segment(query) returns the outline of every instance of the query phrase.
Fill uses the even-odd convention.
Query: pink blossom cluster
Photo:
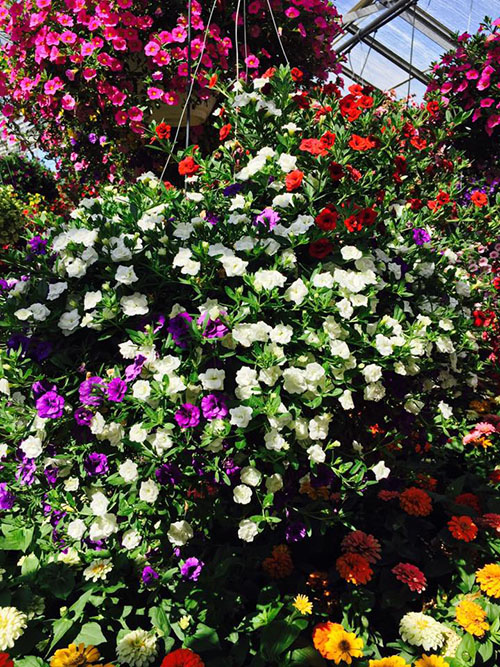
[[[115,138],[143,136],[153,108],[163,105],[176,106],[188,86],[188,50],[191,54],[196,78],[194,92],[196,99],[206,99],[210,94],[209,83],[214,72],[231,72],[235,61],[234,37],[236,18],[241,26],[238,37],[243,76],[254,76],[278,61],[282,54],[267,0],[253,0],[236,14],[236,3],[231,0],[217,0],[215,12],[211,15],[211,2],[192,0],[191,39],[188,45],[187,0],[174,0],[165,8],[148,0],[0,0],[0,29],[9,37],[0,48],[0,94],[4,100],[2,125],[6,134],[12,120],[23,116],[44,130],[41,137],[44,148],[67,148],[68,158],[77,170],[87,169],[93,161],[98,147],[101,161],[111,163]],[[309,74],[323,77],[339,68],[330,41],[341,29],[337,10],[326,0],[270,0],[285,51]],[[88,121],[101,126],[91,152],[86,137],[95,134]]]
[[[458,37],[459,44],[456,49],[447,53],[433,68],[433,78],[428,87],[427,92],[438,92],[446,102],[454,102],[466,110],[473,110],[472,121],[481,123],[490,137],[500,122],[500,18],[492,22],[485,20],[475,35],[464,33]]]

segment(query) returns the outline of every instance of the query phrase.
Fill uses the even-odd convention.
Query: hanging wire
[[[290,65],[290,63],[283,45],[276,22],[273,10],[271,5],[270,0],[267,0],[267,4],[270,12],[274,28],[283,54],[287,65]]]
[[[192,18],[192,0],[188,0],[188,33],[187,37],[188,41],[188,54],[187,63],[188,85],[189,87],[191,85],[192,67],[192,57],[191,38],[192,28],[191,24]],[[191,110],[191,106],[189,103],[187,108],[186,125],[186,131],[185,144],[187,150],[190,142],[190,132]]]
[[[467,28],[467,32],[471,31],[470,30],[472,16],[473,6],[473,0],[470,0],[469,14]]]
[[[243,0],[243,33],[244,45],[245,69],[245,80],[249,79],[248,78],[248,74],[249,68],[246,62],[248,55],[247,28],[247,0]]]
[[[407,107],[409,106],[410,100],[412,76],[411,75],[413,67],[413,58],[415,35],[415,26],[416,10],[416,6],[417,2],[415,2],[415,11],[412,12],[413,16],[412,25],[411,44],[410,48],[409,69],[410,76],[408,80],[407,97]]]
[[[373,42],[370,42],[369,46],[363,65],[359,76],[362,78],[366,65],[372,49],[372,46]],[[378,31],[378,29],[374,31],[373,38],[374,39],[375,39]]]
[[[186,112],[187,108],[190,103],[195,81],[200,67],[207,40],[212,18],[217,4],[218,0],[214,0],[209,16],[206,27],[198,61],[194,72],[191,78],[191,84],[179,119],[177,128],[172,145],[172,149],[168,155],[159,180],[163,180],[164,175],[172,157],[181,128],[182,121]]]
[[[239,81],[239,63],[238,34],[238,30],[239,16],[241,4],[241,0],[238,0],[235,17],[235,43],[234,43],[236,63],[236,81]]]

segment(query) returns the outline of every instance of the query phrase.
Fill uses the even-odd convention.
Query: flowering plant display
[[[457,48],[445,54],[440,61],[434,64],[432,79],[426,91],[433,98],[437,95],[444,101],[471,111],[472,131],[475,137],[485,132],[488,137],[497,136],[500,123],[500,18],[495,20],[486,19],[481,24],[478,31],[472,35],[465,33],[458,37],[459,44]]]
[[[20,667],[84,665],[241,666],[356,664],[365,667],[461,667],[498,661],[500,596],[498,471],[493,472],[499,437],[495,379],[489,377],[489,347],[482,334],[494,326],[494,318],[477,315],[495,307],[490,274],[470,275],[469,264],[479,260],[478,231],[486,244],[497,230],[484,228],[485,207],[460,200],[460,171],[468,165],[448,142],[450,128],[463,124],[463,113],[440,122],[441,107],[408,108],[379,93],[353,85],[345,95],[331,84],[305,91],[296,72],[281,67],[247,84],[237,83],[217,113],[221,145],[206,158],[194,146],[177,157],[186,187],[177,189],[146,172],[133,185],[103,187],[97,197],[84,198],[66,222],[59,218],[43,237],[43,250],[11,251],[1,287],[0,417],[2,567],[8,574],[1,583],[0,646]],[[498,212],[499,202],[488,201],[488,212]]]
[[[39,0],[20,3],[3,0],[0,4],[0,27],[8,37],[2,45],[2,64],[0,74],[0,93],[3,99],[4,133],[14,132],[17,118],[28,120],[39,132],[42,147],[57,160],[60,169],[80,172],[84,180],[93,183],[96,177],[114,178],[124,167],[132,165],[153,110],[157,107],[159,116],[171,107],[182,109],[188,86],[188,51],[193,58],[194,100],[203,101],[210,96],[211,77],[217,71],[235,76],[235,61],[239,55],[242,75],[254,76],[258,69],[283,58],[283,51],[296,54],[297,62],[308,75],[324,77],[338,66],[331,44],[332,39],[340,30],[340,21],[334,6],[323,0],[252,0],[244,14],[235,3],[218,0],[210,3],[191,0],[191,39],[188,44],[187,0],[173,0],[164,10],[155,3],[132,0],[107,0],[88,4],[81,0]],[[244,46],[237,55],[234,47],[235,25]],[[279,42],[275,31],[282,33]]]

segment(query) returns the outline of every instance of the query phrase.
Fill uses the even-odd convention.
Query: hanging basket
[[[186,127],[187,121],[187,108],[181,120],[181,116],[187,99],[187,93],[179,94],[179,103],[173,107],[162,102],[159,108],[152,109],[151,114],[151,119],[157,123],[164,122],[175,127]],[[208,99],[191,104],[190,121],[190,126],[198,126],[204,123],[213,110],[217,99],[215,95],[211,95]]]

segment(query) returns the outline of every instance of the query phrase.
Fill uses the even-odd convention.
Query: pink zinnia
[[[380,555],[381,547],[379,541],[372,535],[359,530],[356,530],[345,536],[341,543],[341,548],[343,552],[355,553],[361,555],[370,563],[374,563],[381,557]]]
[[[496,431],[496,428],[491,424],[487,422],[481,422],[475,425],[474,429],[475,431],[482,434],[487,434],[492,433]]]
[[[414,591],[420,593],[425,590],[427,583],[425,576],[419,568],[409,563],[400,563],[391,570],[398,580],[408,585],[411,591]]]

